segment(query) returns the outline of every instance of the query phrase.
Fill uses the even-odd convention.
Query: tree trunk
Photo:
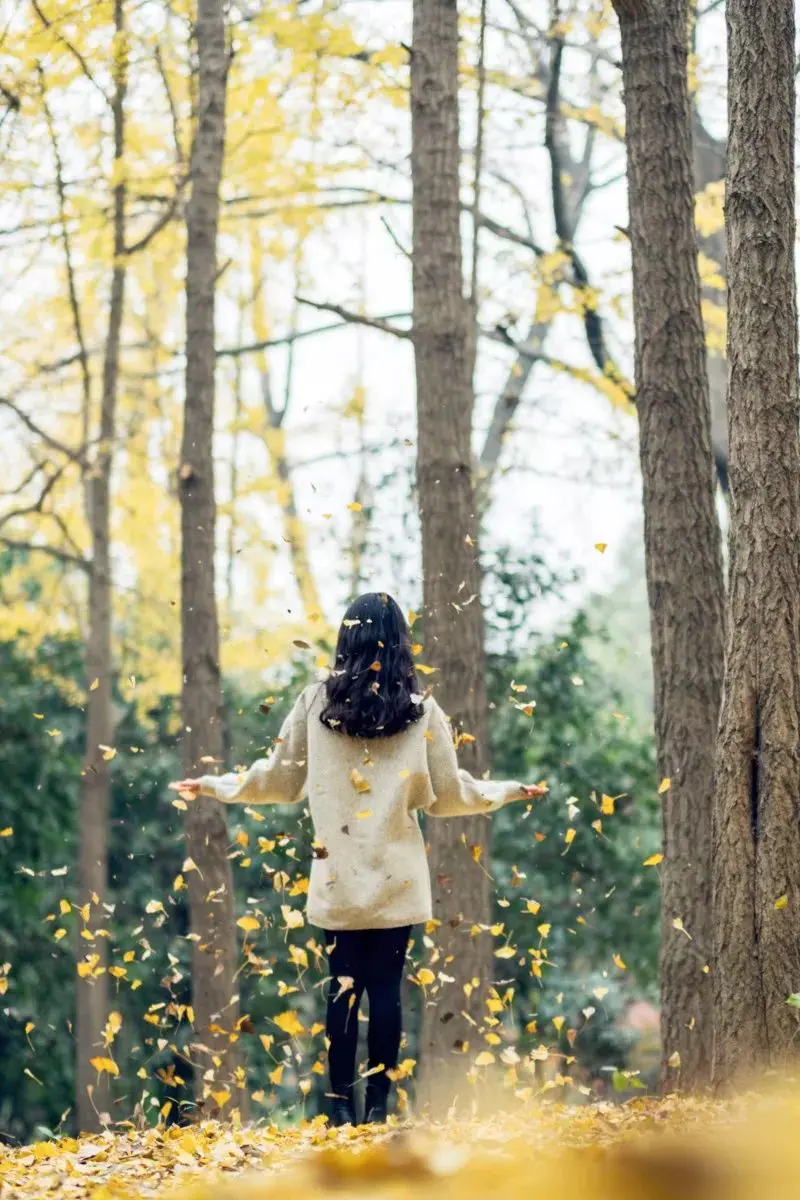
[[[795,178],[794,174],[795,38],[793,0],[728,0],[729,118],[727,213],[728,261],[729,463],[732,503],[729,629],[723,706],[718,744],[714,844],[715,1010],[714,1075],[719,1084],[763,1064],[778,1067],[797,1051],[798,1020],[786,1001],[798,989],[800,885],[800,790],[798,662],[800,655],[800,465],[798,453],[797,317],[795,291]]]
[[[646,567],[651,620],[658,768],[671,783],[661,798],[663,835],[661,988],[662,1084],[666,1090],[698,1087],[709,1079],[711,1050],[711,986],[704,969],[711,955],[710,862],[714,747],[723,663],[724,591],[719,531],[715,508],[707,373],[694,226],[691,122],[687,78],[687,0],[614,0],[622,35],[636,344],[636,383],[645,524]]]
[[[215,589],[215,545],[216,511],[213,456],[215,389],[215,296],[220,185],[225,145],[225,109],[228,60],[222,0],[199,0],[196,31],[199,68],[198,117],[190,168],[191,194],[187,209],[186,356],[185,410],[179,474],[182,540],[183,761],[187,775],[199,775],[208,759],[220,759],[223,735],[218,622]],[[240,1057],[235,1040],[239,1009],[236,991],[237,940],[228,830],[222,804],[202,796],[189,804],[186,816],[187,852],[198,868],[187,873],[193,948],[192,983],[195,1038],[192,1042],[196,1096],[207,1112],[237,1104],[225,1095],[244,1079],[235,1075]]]
[[[427,659],[440,670],[437,696],[459,729],[477,738],[467,746],[466,766],[478,773],[487,762],[487,706],[474,487],[471,468],[471,448],[473,339],[471,302],[463,294],[459,191],[458,48],[456,0],[414,0],[411,80],[413,217],[413,319],[418,415],[417,481],[422,531],[424,633]],[[427,830],[439,953],[433,968],[454,980],[437,982],[424,1009],[421,1038],[422,1086],[428,1100],[439,1092],[452,1095],[457,1065],[465,1066],[464,1050],[475,1047],[476,1032],[463,1014],[480,1023],[484,1014],[485,986],[491,975],[491,951],[487,935],[469,938],[470,925],[490,920],[490,897],[486,866],[489,825],[482,817],[458,821],[430,821]]]
[[[126,190],[124,180],[116,179],[113,191],[113,263],[104,361],[98,448],[93,464],[88,473],[87,502],[92,554],[89,582],[87,643],[86,650],[87,696],[86,752],[83,766],[79,824],[78,901],[81,906],[89,905],[88,929],[96,929],[106,924],[108,838],[110,771],[104,748],[110,748],[114,737],[112,702],[112,648],[111,625],[112,591],[110,547],[111,533],[111,478],[115,445],[119,363],[125,284],[125,220]],[[79,955],[93,955],[90,973],[77,979],[76,1006],[76,1083],[78,1124],[81,1131],[93,1132],[110,1119],[109,1075],[97,1073],[90,1060],[105,1053],[103,1035],[108,1015],[107,942],[102,936],[89,943],[79,942]],[[127,54],[124,42],[124,0],[115,0],[114,13],[116,40],[114,71],[115,87],[112,103],[115,170],[122,170],[125,145],[125,98],[127,86]]]

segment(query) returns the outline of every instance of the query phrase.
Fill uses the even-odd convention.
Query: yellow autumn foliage
[[[524,1103],[469,1118],[330,1130],[322,1117],[287,1128],[206,1121],[140,1130],[130,1127],[78,1139],[64,1138],[17,1148],[0,1147],[0,1189],[15,1200],[46,1195],[56,1200],[144,1200],[153,1196],[174,1200],[268,1200],[289,1195],[295,1200],[334,1196],[404,1200],[471,1200],[489,1194],[520,1200],[534,1194],[541,1200],[744,1200],[794,1195],[800,1168],[800,1146],[795,1131],[800,1114],[800,1093],[795,1088],[766,1095],[751,1094],[723,1102],[700,1098],[637,1099],[621,1105],[606,1103],[581,1106]]]

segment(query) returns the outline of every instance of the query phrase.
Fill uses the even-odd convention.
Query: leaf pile
[[[4,1200],[43,1197],[101,1200],[143,1200],[154,1196],[178,1200],[251,1200],[290,1195],[296,1200],[332,1194],[390,1196],[395,1200],[467,1200],[487,1195],[590,1200],[661,1200],[674,1195],[699,1200],[755,1200],[759,1174],[784,1183],[800,1174],[800,1145],[792,1132],[800,1113],[800,1096],[788,1099],[727,1103],[671,1098],[662,1101],[640,1098],[623,1105],[526,1105],[494,1116],[355,1129],[329,1130],[322,1117],[285,1129],[208,1122],[139,1131],[128,1129],[75,1139],[62,1139],[0,1152],[0,1197]]]

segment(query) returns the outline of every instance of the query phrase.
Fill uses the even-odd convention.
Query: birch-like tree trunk
[[[413,220],[413,337],[415,350],[418,424],[417,483],[422,533],[424,636],[426,658],[438,669],[436,694],[457,728],[477,739],[465,744],[464,760],[469,769],[480,774],[487,762],[487,705],[474,486],[471,464],[473,309],[463,290],[459,187],[458,42],[456,0],[414,0],[411,75]],[[466,1052],[475,1046],[477,1032],[464,1013],[480,1024],[485,1014],[485,988],[492,970],[488,936],[469,937],[472,923],[490,921],[490,897],[486,866],[489,826],[483,817],[459,821],[431,821],[427,827],[439,956],[432,968],[446,977],[429,990],[423,1013],[421,1047],[424,1093],[431,1099],[452,1088],[453,1076],[464,1069]]]
[[[215,546],[216,512],[213,453],[215,394],[215,300],[220,183],[225,149],[225,111],[228,61],[223,0],[198,0],[196,39],[199,69],[197,122],[190,167],[191,193],[187,208],[186,351],[185,409],[179,473],[182,538],[183,761],[187,776],[205,772],[208,759],[219,760],[223,744],[222,696],[219,657],[219,635],[215,585]],[[187,872],[193,945],[192,992],[195,1021],[191,1056],[195,1065],[195,1094],[207,1113],[222,1103],[224,1112],[241,1106],[245,1093],[233,1094],[237,1083],[244,1083],[236,1039],[239,1010],[236,978],[237,942],[228,832],[223,806],[212,798],[200,797],[189,803],[186,818],[187,851],[198,869]]]
[[[711,839],[714,749],[723,665],[724,588],[719,529],[715,508],[708,383],[694,223],[692,134],[688,84],[688,0],[614,0],[622,35],[636,352],[636,393],[644,503],[646,567],[651,624],[658,768],[669,784],[661,796],[663,833],[661,986],[662,1084],[666,1090],[696,1088],[710,1079],[712,987],[707,972],[711,954]]]
[[[126,192],[125,181],[116,174],[123,171],[125,143],[125,101],[127,86],[127,61],[123,0],[115,0],[114,94],[111,104],[113,124],[115,180],[113,191],[113,262],[103,370],[98,446],[86,478],[87,513],[92,552],[89,581],[86,653],[87,701],[86,749],[82,772],[79,825],[78,899],[81,906],[89,905],[88,929],[97,929],[107,923],[108,849],[110,785],[110,755],[106,756],[114,737],[112,698],[113,668],[112,646],[111,509],[111,478],[115,448],[120,346],[123,317],[126,270],[125,254]],[[103,1036],[109,1012],[106,938],[97,936],[92,943],[79,942],[79,954],[97,956],[87,976],[78,976],[76,988],[76,1089],[78,1128],[95,1132],[110,1116],[109,1074],[98,1073],[89,1060],[105,1053]]]
[[[778,1067],[797,1054],[799,1022],[786,998],[800,990],[800,575],[800,463],[798,452],[797,314],[795,280],[795,16],[793,0],[727,0],[729,137],[726,209],[728,282],[729,464],[731,490],[731,554],[726,671],[716,765],[717,785],[714,831],[715,1026],[714,1075],[718,1084],[763,1065]]]

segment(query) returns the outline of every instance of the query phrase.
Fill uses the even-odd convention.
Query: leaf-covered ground
[[[143,1200],[153,1196],[190,1200],[257,1200],[282,1197],[305,1200],[327,1195],[418,1200],[499,1200],[721,1200],[757,1200],[797,1195],[800,1176],[800,1141],[795,1134],[800,1116],[800,1094],[796,1093],[724,1104],[705,1100],[637,1099],[625,1105],[539,1106],[485,1118],[331,1132],[320,1119],[285,1131],[269,1126],[239,1128],[209,1122],[187,1127],[120,1131],[0,1151],[0,1199],[43,1197],[101,1200]]]

